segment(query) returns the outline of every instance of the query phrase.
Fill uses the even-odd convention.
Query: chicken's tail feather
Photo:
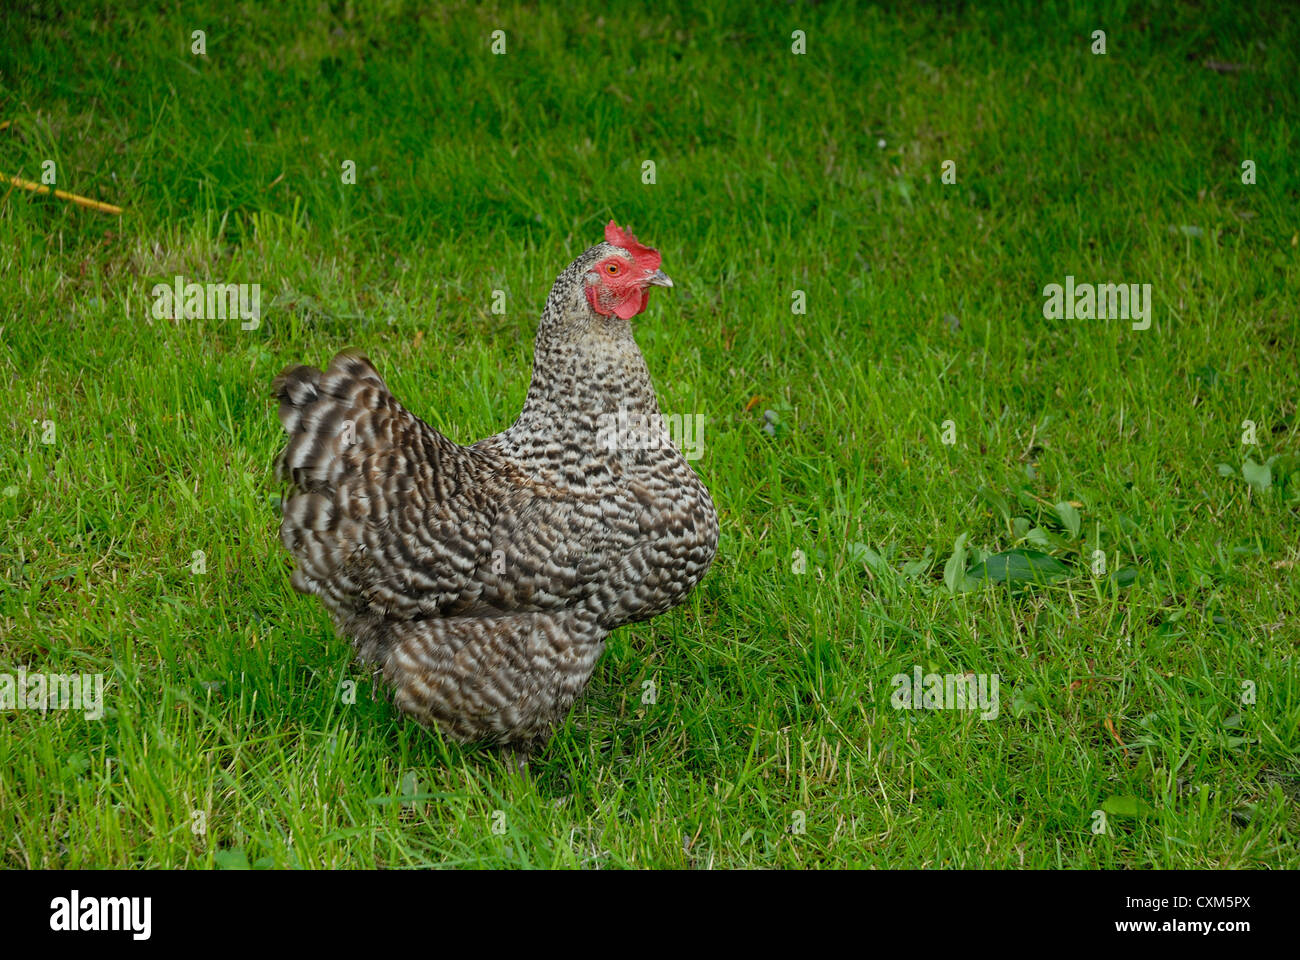
[[[364,479],[366,460],[394,443],[394,418],[410,416],[401,409],[366,356],[349,349],[335,356],[325,371],[303,365],[288,368],[273,381],[272,390],[279,399],[279,419],[289,439],[276,460],[276,477],[292,483],[295,489],[285,501],[280,529],[281,542],[298,561],[291,583],[299,592],[319,595],[331,611],[344,614],[358,607],[367,576],[353,557],[365,538],[361,529],[366,513],[350,489]]]
[[[337,619],[361,611],[399,619],[425,616],[474,601],[463,597],[465,571],[472,570],[485,548],[486,525],[457,519],[483,515],[482,504],[472,500],[478,490],[475,458],[404,408],[390,392],[370,362],[357,351],[343,351],[322,371],[306,366],[292,366],[275,379],[273,387],[288,440],[277,461],[277,475],[294,486],[283,505],[280,540],[297,561],[292,583],[299,592],[318,595]]]
[[[372,445],[381,431],[379,413],[387,413],[391,394],[370,361],[359,352],[348,350],[335,356],[326,371],[303,365],[288,368],[275,379],[271,388],[280,401],[279,418],[289,440],[276,462],[277,477],[291,481],[302,491],[313,492],[335,484],[347,466],[346,449],[354,444]]]

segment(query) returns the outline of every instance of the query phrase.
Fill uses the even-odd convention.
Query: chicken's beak
[[[656,269],[654,273],[646,280],[647,285],[660,286],[658,287],[672,288],[674,285],[673,281],[660,269]]]

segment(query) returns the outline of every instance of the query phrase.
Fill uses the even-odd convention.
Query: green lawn
[[[14,187],[0,200],[0,672],[104,674],[104,713],[0,709],[0,864],[9,867],[407,867],[431,865],[578,867],[1300,867],[1299,309],[1300,12],[1285,4],[1009,4],[1007,11],[778,4],[760,8],[490,6],[295,2],[241,7],[215,2],[119,11],[120,4],[36,3],[0,16],[0,173],[38,182],[52,160],[58,189],[124,206],[120,218]],[[682,609],[614,634],[585,696],[523,778],[491,750],[449,745],[400,716],[357,668],[319,603],[291,591],[271,462],[281,440],[268,383],[284,366],[362,347],[409,408],[466,444],[510,424],[527,389],[536,319],[554,276],[615,217],[659,250],[677,289],[656,294],[636,327],[665,412],[704,415],[704,457],[694,463],[717,503],[723,535],[714,569]],[[175,280],[261,284],[261,321],[154,318],[152,287]],[[1077,282],[1151,284],[1151,321],[1044,318],[1044,287]],[[894,709],[892,677],[923,673],[998,675],[1000,712]],[[983,578],[1010,549],[1043,572],[1034,580]]]

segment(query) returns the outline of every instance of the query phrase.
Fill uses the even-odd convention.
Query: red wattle
[[[614,312],[617,316],[623,319],[629,319],[643,311],[648,301],[648,292],[633,289],[629,295],[616,306]]]

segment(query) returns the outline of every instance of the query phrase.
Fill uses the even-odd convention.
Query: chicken
[[[653,387],[629,321],[647,307],[650,286],[671,287],[658,254],[609,221],[604,238],[561,272],[546,301],[536,339],[532,379],[521,413],[509,429],[467,447],[451,441],[400,405],[366,357],[350,349],[337,355],[324,372],[308,366],[290,367],[274,381],[280,420],[289,438],[277,461],[277,475],[293,486],[283,505],[280,539],[296,561],[291,585],[321,599],[363,663],[382,673],[401,711],[459,741],[494,741],[526,754],[548,738],[586,686],[611,630],[656,616],[679,604],[707,573],[716,551],[719,523],[709,492],[665,432]]]

